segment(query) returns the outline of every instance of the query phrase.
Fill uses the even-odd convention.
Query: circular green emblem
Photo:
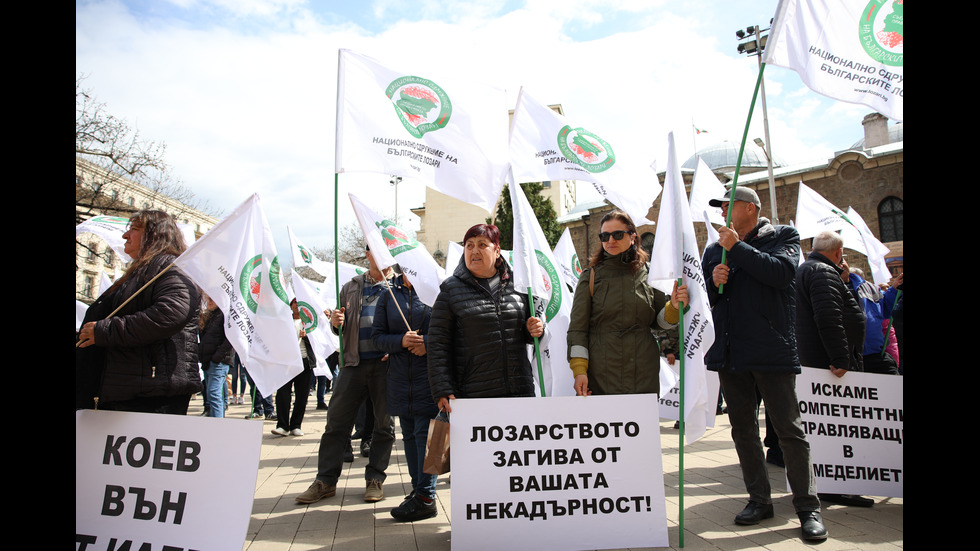
[[[904,46],[903,33],[903,0],[870,0],[862,13],[859,23],[859,39],[866,53],[875,60],[886,65],[903,67]]]
[[[545,254],[539,250],[535,250],[537,260],[540,267],[544,270],[545,288],[550,294],[545,314],[546,320],[550,322],[558,312],[561,306],[561,302],[562,298],[560,278],[558,273]]]
[[[302,320],[304,331],[308,334],[312,333],[318,327],[318,317],[315,309],[308,303],[301,301],[297,301],[297,307],[301,322]]]
[[[261,272],[256,270],[261,264],[262,255],[257,255],[246,263],[240,272],[239,281],[240,292],[245,301],[248,308],[254,313],[257,311],[259,291],[261,286]]]
[[[386,89],[386,95],[392,102],[396,112],[403,125],[410,134],[416,138],[421,138],[425,133],[443,128],[448,123],[452,113],[452,104],[449,97],[442,88],[430,80],[414,76],[403,76],[390,83]]]
[[[298,248],[301,254],[302,260],[308,264],[312,262],[313,258],[312,254],[304,247],[298,244]]]
[[[262,262],[262,255],[258,254],[251,259],[242,268],[239,278],[239,288],[247,306],[253,313],[257,312],[258,303],[260,294],[262,273],[260,269]],[[281,277],[281,272],[277,256],[275,257],[270,268],[269,278],[274,292],[285,304],[290,303]]]
[[[572,128],[567,125],[561,129],[557,138],[558,147],[565,158],[581,166],[591,173],[598,173],[610,169],[615,163],[615,155],[611,146],[600,137],[582,128]]]
[[[411,237],[389,220],[384,220],[375,223],[380,230],[383,238],[392,256],[395,256],[403,252],[416,248],[419,244],[417,240]]]
[[[572,267],[575,272],[576,276],[581,276],[583,270],[580,263],[578,258],[577,253],[573,253],[572,258]]]

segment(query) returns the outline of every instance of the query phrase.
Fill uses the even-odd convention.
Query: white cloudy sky
[[[258,191],[281,249],[287,245],[286,224],[306,245],[333,245],[334,139],[338,48],[348,48],[404,71],[469,78],[505,88],[513,103],[522,85],[541,102],[562,104],[571,123],[588,128],[617,144],[617,155],[637,154],[665,169],[668,132],[674,132],[681,163],[695,152],[692,124],[710,132],[697,137],[697,148],[741,139],[758,71],[757,60],[736,54],[735,30],[756,24],[766,28],[775,11],[777,0],[319,0],[174,0],[76,1],[76,73],[113,114],[135,125],[146,138],[167,143],[167,158],[183,182],[225,214]],[[827,99],[806,89],[795,72],[767,66],[765,80],[773,152],[791,163],[825,159],[862,138],[861,118],[872,109]],[[340,225],[353,221],[348,191],[370,198],[376,211],[390,214],[395,208],[394,195],[385,175],[340,175]],[[405,181],[399,188],[399,220],[417,230],[418,219],[407,210],[423,203],[423,184]],[[748,139],[763,136],[761,105],[757,105]]]

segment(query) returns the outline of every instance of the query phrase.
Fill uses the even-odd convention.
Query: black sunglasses
[[[625,231],[620,230],[620,231],[607,232],[603,232],[599,233],[599,238],[602,243],[607,242],[611,237],[617,241],[623,239],[626,234],[633,234],[634,232],[629,230]]]

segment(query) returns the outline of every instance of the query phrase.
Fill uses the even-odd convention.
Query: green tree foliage
[[[521,185],[549,244],[553,248],[562,235],[562,229],[557,220],[557,215],[550,198],[543,197],[540,193],[544,188],[543,183],[526,183]],[[512,206],[510,198],[509,188],[505,184],[497,210],[496,218],[493,223],[501,230],[501,249],[513,249],[513,233],[514,229]],[[491,219],[487,218],[486,222],[491,224]]]

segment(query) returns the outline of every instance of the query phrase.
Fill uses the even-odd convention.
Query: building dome
[[[725,141],[702,149],[695,155],[690,157],[682,166],[682,170],[688,170],[692,172],[696,169],[698,155],[702,158],[707,166],[716,174],[729,173],[734,172],[738,160],[739,142]],[[764,150],[752,143],[745,148],[740,168],[742,174],[766,169],[768,165]],[[773,167],[786,166],[786,164],[778,155],[774,155]]]

